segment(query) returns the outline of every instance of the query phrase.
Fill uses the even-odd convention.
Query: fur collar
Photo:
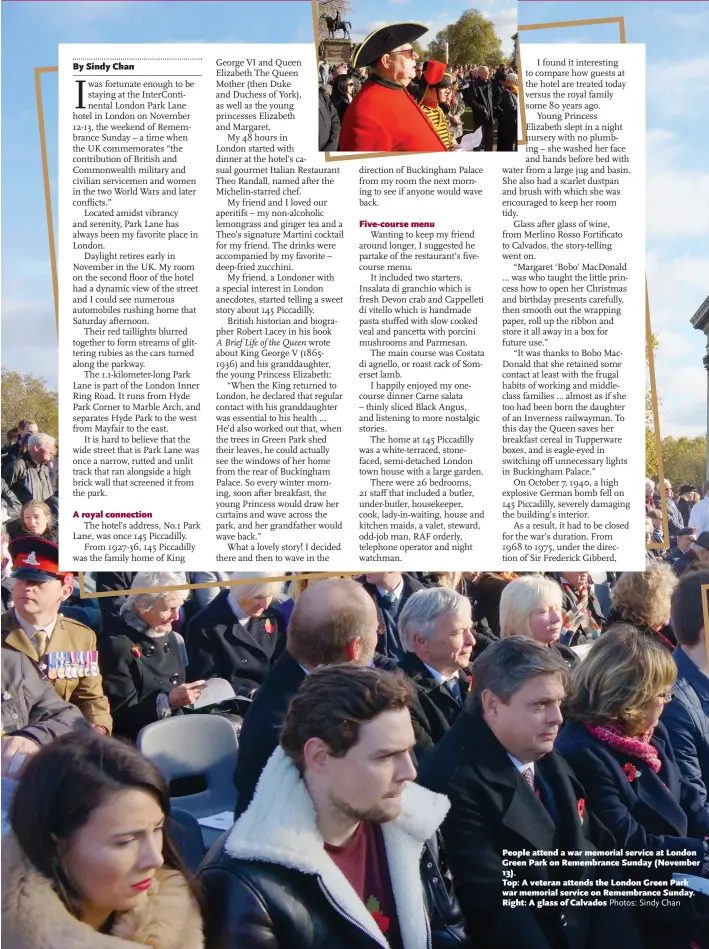
[[[71,915],[64,906],[48,880],[33,867],[22,851],[14,835],[10,834],[2,839],[2,915],[3,949],[122,949],[136,949],[136,944],[157,949],[204,949],[201,915],[182,875],[178,871],[162,868],[158,872],[143,907],[119,914],[110,934],[100,934]]]
[[[306,786],[295,766],[280,747],[275,750],[262,774],[250,806],[230,831],[225,844],[225,852],[235,859],[273,863],[307,874],[315,875],[343,914],[349,916],[384,948],[389,944],[369,912],[342,873],[324,850],[324,842],[317,828],[315,810]],[[401,814],[396,820],[382,825],[390,875],[404,949],[425,949],[428,945],[428,930],[419,865],[424,842],[435,833],[451,805],[446,797],[410,783],[403,793]]]

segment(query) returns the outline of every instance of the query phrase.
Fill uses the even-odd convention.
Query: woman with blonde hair
[[[558,651],[569,665],[575,664],[579,659],[571,648],[561,644],[559,640],[563,627],[562,595],[559,585],[546,577],[538,575],[527,575],[515,579],[504,588],[500,602],[500,638],[519,636],[532,639]]]
[[[591,648],[586,658],[572,670],[568,694],[563,710],[566,721],[554,748],[569,762],[587,794],[585,804],[613,835],[616,848],[649,851],[660,859],[667,850],[682,850],[690,854],[674,866],[642,870],[644,877],[652,877],[661,886],[668,886],[672,871],[709,875],[709,839],[688,834],[688,819],[680,804],[680,774],[666,728],[658,721],[666,703],[672,701],[677,669],[670,652],[656,639],[652,639],[628,625],[620,625],[604,634]],[[692,901],[680,900],[678,907],[655,909],[646,917],[640,916],[647,949],[690,949],[693,938],[699,946],[707,945],[699,935],[708,933],[709,918],[698,918]]]
[[[670,565],[662,561],[649,562],[644,572],[628,572],[621,574],[611,592],[611,611],[606,622],[606,629],[618,623],[628,623],[646,636],[661,643],[671,651],[676,647],[676,640],[669,625],[671,597],[678,580]]]

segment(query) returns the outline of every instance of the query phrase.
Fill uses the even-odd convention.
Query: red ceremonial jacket
[[[339,151],[390,152],[423,151],[428,152],[446,151],[445,146],[426,116],[402,85],[390,83],[377,76],[371,76],[347,108],[344,114],[339,141]]]

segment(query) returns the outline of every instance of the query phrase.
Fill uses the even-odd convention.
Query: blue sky
[[[2,294],[3,366],[44,376],[51,385],[56,385],[56,343],[33,77],[34,66],[56,64],[59,42],[308,42],[313,34],[309,2],[227,2],[152,0],[38,0],[2,0]],[[697,436],[706,430],[706,374],[701,364],[704,337],[691,328],[689,319],[709,291],[709,178],[709,132],[705,117],[709,90],[709,59],[705,39],[709,32],[709,2],[555,2],[532,0],[518,4],[520,24],[624,15],[628,41],[647,44],[648,80],[647,110],[648,132],[648,272],[653,328],[660,340],[657,365],[664,434]],[[409,19],[425,23],[432,28],[424,42],[474,4],[452,0],[439,0],[438,5],[422,0],[350,0],[354,38],[359,38],[381,23]],[[523,43],[616,42],[619,33],[616,26],[595,26],[523,33]],[[493,21],[506,49],[510,46],[518,8],[507,0],[489,0],[475,5]],[[54,178],[53,144],[56,140],[56,79],[51,73],[43,78],[46,125]]]
[[[706,432],[707,377],[701,361],[705,351],[705,336],[692,328],[689,321],[709,291],[709,126],[706,120],[709,91],[709,55],[706,40],[709,35],[709,2],[529,2],[519,3],[519,24],[527,24],[619,16],[625,17],[626,41],[646,44],[647,80],[647,272],[652,325],[660,344],[656,356],[658,389],[661,400],[661,434],[695,436]],[[618,40],[617,25],[599,25],[522,32],[523,42],[566,43],[613,42]]]

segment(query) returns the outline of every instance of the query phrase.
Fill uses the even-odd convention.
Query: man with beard
[[[410,716],[411,688],[403,676],[346,663],[312,671],[294,697],[284,723],[279,746],[267,763],[249,807],[201,866],[199,880],[206,897],[207,943],[214,946],[245,946],[284,949],[327,947],[412,949],[431,945],[429,930],[430,909],[424,898],[424,877],[433,870],[434,861],[427,856],[426,840],[434,834],[449,807],[446,798],[411,783],[417,774],[410,758],[415,739]],[[439,871],[430,882],[440,883]]]
[[[414,78],[417,54],[411,44],[429,29],[420,23],[399,23],[379,28],[370,34],[357,49],[352,59],[354,69],[369,65],[369,77],[346,111],[343,119],[339,143],[340,151],[374,152],[378,151],[393,152],[411,151],[438,152],[447,150],[427,117],[407,91],[407,87]]]

